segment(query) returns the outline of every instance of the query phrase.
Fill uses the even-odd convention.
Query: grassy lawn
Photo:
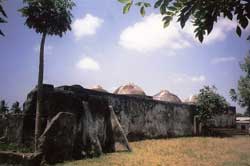
[[[118,152],[110,154],[104,155],[102,157],[98,158],[83,160],[71,162],[67,162],[63,164],[59,164],[56,166],[250,166],[250,136],[236,136],[238,137],[226,138],[213,138],[209,137],[205,138],[198,137],[188,138],[165,139],[155,140],[149,140],[130,143],[133,149],[133,153],[123,152]]]

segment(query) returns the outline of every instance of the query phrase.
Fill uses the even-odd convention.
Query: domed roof
[[[193,104],[197,103],[197,97],[199,96],[195,95],[191,95],[188,99],[185,100],[185,103],[189,103]]]
[[[98,85],[95,86],[93,86],[93,87],[89,89],[101,92],[109,92],[107,91],[105,89],[104,90],[102,86]]]
[[[153,99],[156,100],[171,102],[177,103],[181,103],[181,101],[178,96],[177,96],[174,94],[173,94],[166,90],[161,90],[160,92],[153,96]]]
[[[145,96],[146,95],[144,91],[138,86],[132,83],[131,83],[124,85],[119,87],[119,88],[114,91],[114,94],[118,94],[131,95],[141,95]]]

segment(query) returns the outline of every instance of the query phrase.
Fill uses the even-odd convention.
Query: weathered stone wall
[[[170,137],[187,136],[192,135],[192,129],[193,107],[189,105],[156,101],[149,98],[145,98],[128,96],[107,95],[102,97],[107,99],[110,105],[112,105],[126,133],[129,140],[138,140],[148,138],[163,138]]]
[[[85,89],[78,85],[72,86],[64,86],[56,88],[48,85],[45,88],[45,110],[42,114],[45,119],[43,122],[43,127],[45,128],[47,123],[46,121],[51,119],[59,112],[68,112],[76,114],[79,121],[83,115],[85,118],[88,114],[82,105],[82,101],[88,102],[90,107],[90,112],[97,112],[94,116],[101,120],[99,120],[93,125],[99,128],[92,127],[98,134],[99,137],[105,137],[101,131],[105,129],[102,128],[103,119],[102,118],[103,115],[101,110],[106,110],[107,104],[108,105],[112,105],[120,121],[129,140],[137,140],[149,138],[174,137],[192,135],[193,129],[193,118],[195,111],[195,105],[172,103],[154,100],[150,97],[146,96],[134,96],[118,95]],[[34,118],[29,117],[35,113],[36,92],[34,89],[28,96],[25,106],[26,113],[24,125],[28,127],[33,127],[23,132],[32,131],[33,134],[34,127],[30,123],[34,124]],[[235,126],[235,108],[233,107],[226,113],[215,116],[213,122],[215,127],[231,127]],[[32,134],[30,133],[26,133],[24,137]],[[99,104],[101,100],[103,104]],[[82,122],[87,126],[86,122]]]
[[[56,135],[60,135],[65,128],[65,124],[59,119],[58,121],[61,123],[52,123],[52,119],[60,113],[71,113],[75,117],[74,121],[70,120],[71,124],[75,130],[74,135],[72,133],[72,137],[66,137],[69,139],[65,142],[73,142],[73,153],[70,152],[71,156],[67,156],[67,159],[79,159],[85,157],[91,157],[100,155],[103,152],[114,152],[114,145],[110,114],[108,110],[108,103],[104,100],[97,97],[86,96],[86,95],[79,96],[78,92],[82,93],[83,88],[79,87],[72,87],[72,89],[58,88],[53,88],[53,86],[47,85],[44,87],[43,100],[43,112],[41,112],[41,119],[42,129],[45,133],[42,134],[44,140],[50,140],[48,141],[41,141],[41,146],[47,156],[54,152],[47,150],[52,148],[46,147],[47,142],[58,144],[64,145],[64,142],[60,142],[60,138],[57,138]],[[36,98],[36,90],[34,90],[29,93],[26,101],[24,104],[23,138],[23,144],[29,146],[33,145],[35,120]],[[59,161],[64,160],[65,155],[57,154],[62,158],[55,158],[54,161]],[[59,142],[54,142],[50,131],[59,131],[57,132],[53,132],[55,137]],[[84,107],[83,102],[87,103],[88,110]],[[49,128],[49,130],[44,130]]]
[[[72,87],[64,86],[57,89],[69,90],[74,91],[74,93],[84,100],[88,100],[89,103],[93,102],[88,98],[97,98],[103,101],[107,101],[109,105],[113,106],[114,110],[118,117],[127,135],[129,140],[137,140],[149,138],[172,137],[185,136],[192,135],[192,129],[193,131],[192,123],[193,115],[195,107],[193,105],[173,103],[166,102],[153,100],[151,97],[139,96],[135,96],[117,95],[103,92],[99,92],[91,90],[81,88],[73,90]]]

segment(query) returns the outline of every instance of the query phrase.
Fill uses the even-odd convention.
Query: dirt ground
[[[71,162],[67,162],[63,164],[59,164],[56,166],[250,166],[250,136],[238,136],[236,137],[222,138],[200,137],[181,138],[171,139],[150,140],[135,142],[130,143],[133,149],[131,153],[122,151],[114,153],[103,155],[102,157],[98,158],[83,160]]]

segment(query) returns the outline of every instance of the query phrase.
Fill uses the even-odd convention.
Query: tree
[[[240,64],[240,67],[244,74],[245,75],[241,76],[238,82],[238,86],[237,91],[235,89],[231,89],[229,93],[230,93],[231,97],[232,100],[236,102],[237,100],[238,102],[238,104],[243,107],[246,108],[246,112],[243,114],[246,116],[250,116],[250,55],[247,55],[244,60],[244,62]]]
[[[175,17],[177,17],[177,21],[180,22],[181,27],[183,28],[188,20],[190,20],[195,28],[194,32],[196,37],[202,42],[205,35],[209,35],[213,28],[215,22],[217,22],[219,17],[229,18],[229,20],[233,20],[234,16],[237,20],[236,34],[241,37],[242,29],[246,29],[248,25],[250,17],[250,0],[154,0],[154,8],[158,9],[163,16],[164,27],[167,27],[173,19]],[[133,4],[136,6],[140,7],[140,12],[143,17],[145,14],[145,9],[152,6],[147,2],[142,2],[139,0],[117,0],[124,4],[123,13],[127,13],[130,9]]]
[[[4,10],[2,4],[4,0],[0,0],[0,23],[4,23],[8,22],[5,20],[7,17],[7,15]],[[4,36],[4,34],[1,30],[0,28],[0,35],[3,36]]]
[[[8,113],[9,109],[8,111],[8,107],[5,101],[6,100],[1,100],[0,103],[0,113],[4,114]]]
[[[209,87],[210,86],[205,86],[204,88],[200,90],[200,92],[197,97],[197,109],[199,118],[203,124],[206,124],[214,115],[222,113],[227,109],[229,105],[226,101],[225,98],[216,92],[217,90],[215,86]]]
[[[38,139],[41,133],[40,118],[40,114],[43,109],[42,104],[43,83],[44,63],[44,50],[45,40],[47,35],[52,35],[50,36],[56,35],[62,37],[67,30],[71,30],[72,16],[71,11],[75,3],[71,0],[23,0],[25,6],[20,11],[26,19],[25,23],[29,28],[33,29],[38,33],[42,35],[40,47],[39,66],[38,80],[37,91],[37,101],[36,112],[35,135],[35,151],[37,151],[37,147]]]
[[[13,104],[11,108],[11,111],[15,113],[20,113],[21,111],[21,109],[19,105],[19,102],[18,101],[14,103]]]

